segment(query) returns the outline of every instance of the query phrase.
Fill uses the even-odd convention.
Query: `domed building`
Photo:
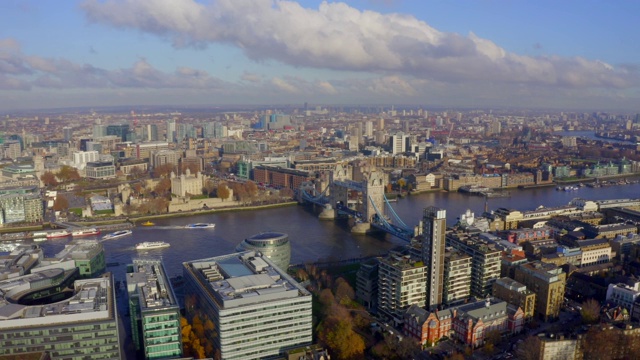
[[[247,251],[256,251],[262,253],[263,256],[267,257],[277,266],[284,271],[286,271],[289,265],[291,256],[291,249],[288,235],[280,232],[264,232],[252,236],[244,240],[236,247],[236,251],[240,252]]]

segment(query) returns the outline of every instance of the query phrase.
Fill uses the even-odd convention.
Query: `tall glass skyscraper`
[[[108,125],[106,129],[106,135],[112,135],[119,136],[123,142],[128,141],[129,131],[129,125],[127,124],[121,124],[119,125]]]

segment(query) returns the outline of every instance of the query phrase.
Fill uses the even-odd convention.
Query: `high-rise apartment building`
[[[63,137],[64,141],[68,141],[72,140],[73,136],[73,129],[69,127],[64,127],[63,130]]]
[[[8,194],[0,196],[0,224],[15,223],[23,222],[32,223],[42,222],[44,212],[42,198],[37,194]]]
[[[435,207],[429,207],[424,209],[422,223],[422,235],[423,239],[422,252],[422,259],[427,268],[427,295],[426,304],[427,308],[432,309],[436,308],[442,304],[444,281],[445,248],[446,216],[446,210]]]
[[[371,259],[362,263],[361,263],[357,273],[356,284],[356,298],[369,312],[376,313],[377,311],[378,285],[378,259]]]
[[[143,139],[146,141],[158,141],[158,129],[156,124],[147,124],[144,128],[144,134]]]
[[[98,137],[103,137],[107,135],[107,126],[105,125],[97,124],[93,126],[93,128],[92,135],[93,139],[100,138]]]
[[[403,324],[405,311],[412,305],[424,307],[426,302],[427,268],[423,261],[413,258],[409,255],[395,252],[391,252],[388,256],[380,260],[378,266],[378,313],[392,321],[396,325]]]
[[[470,295],[472,259],[469,255],[453,250],[445,252],[444,261],[444,282],[442,300],[443,303],[449,306],[458,304],[468,299]]]
[[[365,128],[364,135],[369,137],[373,136],[373,122],[371,121],[367,121],[365,124]]]
[[[515,280],[534,292],[536,296],[535,301],[535,314],[545,321],[557,318],[560,313],[560,309],[564,299],[566,279],[566,274],[561,268],[554,264],[544,263],[538,261],[528,263],[524,264],[515,269]]]
[[[204,325],[209,319],[212,324],[210,328],[205,326],[205,336],[199,341],[206,350],[206,356],[213,357],[213,352],[218,352],[221,359],[279,358],[289,349],[312,344],[312,327],[311,294],[285,272],[273,264],[271,260],[257,252],[250,251],[183,263],[185,286],[185,309],[188,320],[193,322],[196,316]]]
[[[479,238],[477,235],[472,235],[465,233],[460,232],[456,233],[451,233],[446,235],[446,245],[472,256],[471,277],[471,295],[481,298],[485,298],[492,294],[492,285],[500,277],[501,265],[501,250],[496,248],[494,244]]]
[[[166,127],[166,141],[171,143],[175,142],[176,136],[176,123],[175,119],[169,119],[171,120],[167,120]]]
[[[180,309],[174,293],[161,261],[154,259],[134,259],[133,264],[128,267],[126,279],[129,302],[130,316],[133,342],[137,350],[141,350],[144,354],[146,359],[163,359],[183,356],[180,317]]]

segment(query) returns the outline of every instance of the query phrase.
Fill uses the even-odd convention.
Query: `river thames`
[[[132,258],[141,256],[162,257],[169,276],[181,274],[181,262],[231,253],[243,239],[260,232],[275,231],[288,233],[291,243],[291,264],[322,260],[337,260],[370,255],[382,254],[405,242],[389,235],[377,236],[353,235],[343,222],[318,220],[317,215],[301,205],[280,208],[251,211],[225,212],[187,217],[154,220],[156,226],[134,228],[131,236],[103,242],[109,268],[118,278],[122,278]],[[541,205],[548,207],[566,205],[572,199],[578,197],[591,200],[640,197],[640,183],[599,188],[583,187],[575,191],[558,191],[553,187],[530,189],[512,189],[510,198],[488,198],[488,208],[492,210],[502,207],[531,211]],[[447,221],[450,225],[455,223],[458,217],[468,209],[479,215],[484,211],[485,198],[458,193],[433,192],[409,196],[392,203],[393,208],[408,226],[417,226],[425,207],[435,206],[447,209]],[[165,241],[172,245],[168,248],[144,252],[135,250],[135,244],[144,241]],[[53,256],[71,239],[55,239],[41,243],[46,256]],[[183,229],[184,225],[199,222],[216,223],[215,229]]]

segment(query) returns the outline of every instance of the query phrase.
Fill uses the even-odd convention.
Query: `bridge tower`
[[[385,208],[384,193],[384,175],[382,171],[375,169],[368,173],[368,174],[363,181],[363,187],[366,191],[362,194],[363,212],[363,220],[371,223],[376,212],[376,208],[383,212]]]
[[[336,180],[337,181],[351,180],[351,174],[352,170],[350,166],[337,165],[336,169],[330,173],[330,182],[329,194],[331,199],[330,203],[333,209],[337,208],[339,204],[348,205],[348,200],[349,188],[336,184]]]

